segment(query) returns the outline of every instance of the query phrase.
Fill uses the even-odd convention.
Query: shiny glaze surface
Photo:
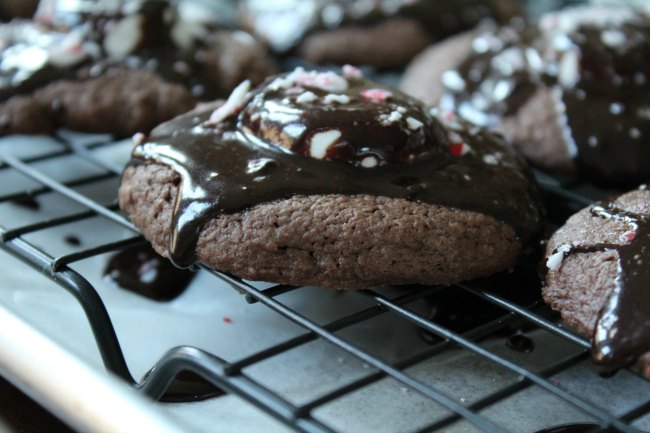
[[[498,137],[476,128],[470,128],[451,117],[445,126],[413,99],[360,77],[358,70],[347,68],[344,76],[299,70],[271,79],[251,93],[246,94],[246,88],[237,88],[226,103],[215,110],[189,114],[166,123],[155,129],[149,138],[134,146],[132,164],[154,163],[168,165],[181,176],[181,181],[172,219],[169,254],[176,265],[189,266],[195,262],[195,248],[201,229],[207,221],[223,213],[237,212],[261,203],[284,199],[297,195],[341,194],[367,194],[442,205],[488,214],[512,226],[522,242],[527,242],[538,230],[541,216],[535,183],[519,160],[506,148]],[[270,141],[258,136],[288,129],[300,130],[290,141]],[[334,103],[329,109],[324,100],[330,94],[339,95],[335,99],[348,102]],[[256,114],[270,119],[267,126],[260,127],[252,117]],[[277,106],[271,111],[266,109],[272,101]],[[323,118],[333,120],[325,125]],[[383,139],[383,131],[391,141]],[[368,112],[377,118],[370,119]]]

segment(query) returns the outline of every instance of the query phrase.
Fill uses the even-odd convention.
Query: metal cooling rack
[[[650,413],[650,383],[644,382],[646,399],[623,413],[613,414],[611,409],[594,404],[587,396],[562,386],[553,377],[588,359],[590,343],[556,322],[558,317],[542,303],[537,290],[501,290],[500,284],[522,284],[504,279],[476,281],[449,287],[406,287],[396,296],[384,295],[381,289],[360,291],[355,294],[370,300],[370,306],[321,325],[281,300],[281,295],[302,288],[278,285],[262,289],[232,276],[210,271],[215,278],[223,281],[242,294],[248,303],[260,303],[298,325],[303,333],[231,363],[203,350],[188,346],[172,348],[162,357],[144,380],[136,382],[129,369],[119,339],[105,305],[88,278],[71,267],[76,262],[144,242],[137,230],[119,211],[114,196],[106,201],[83,194],[85,186],[112,180],[116,185],[122,170],[121,164],[111,162],[103,155],[117,143],[108,139],[85,144],[66,138],[65,134],[55,138],[53,145],[38,151],[5,152],[0,158],[0,185],[19,176],[27,185],[11,188],[0,196],[0,203],[29,201],[43,194],[53,194],[74,204],[76,211],[57,216],[43,215],[41,219],[9,228],[0,227],[0,247],[58,284],[76,299],[83,310],[106,368],[149,397],[159,400],[178,373],[185,370],[194,372],[226,392],[240,397],[298,432],[335,432],[335,429],[314,415],[317,409],[358,391],[371,392],[373,384],[387,378],[445,408],[447,414],[415,429],[418,433],[439,432],[459,421],[469,422],[480,431],[495,433],[507,431],[498,421],[485,416],[485,411],[517,393],[536,387],[588,417],[600,426],[593,431],[639,432],[631,424]],[[277,355],[318,340],[328,342],[368,365],[367,373],[301,404],[292,403],[273,389],[252,378],[244,370]],[[467,403],[410,373],[409,368],[459,349],[471,353],[516,375],[518,380],[508,383],[495,383],[489,393]],[[382,360],[362,345],[346,340],[339,332],[354,326],[389,316],[415,325],[435,338],[427,349],[394,363]],[[574,347],[572,354],[538,370],[533,370],[497,353],[481,343],[513,327],[543,330],[564,340]],[[422,299],[450,289],[458,290],[498,311],[494,317],[468,329],[455,331],[431,320],[411,306]],[[107,221],[107,225],[133,231],[131,237],[75,250],[67,254],[55,254],[29,240],[29,235],[68,224],[80,225],[82,221],[99,216]],[[559,180],[540,175],[540,181],[547,197],[561,209],[553,218],[560,220],[592,200],[575,192],[578,188],[566,188]],[[68,158],[83,160],[94,169],[62,180],[49,174],[42,165]],[[522,264],[529,274],[535,272],[530,262]],[[522,292],[534,295],[513,298],[510,294]]]

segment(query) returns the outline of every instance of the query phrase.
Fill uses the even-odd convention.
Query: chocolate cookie
[[[641,188],[605,202],[596,204],[575,214],[550,239],[546,249],[547,257],[546,264],[548,271],[543,292],[544,300],[561,313],[562,319],[593,340],[592,358],[597,367],[605,373],[611,373],[620,368],[635,365],[645,376],[650,378],[650,328],[648,322],[650,315],[650,292],[647,287],[650,276],[648,264],[650,257],[650,191]]]
[[[294,50],[301,57],[318,64],[364,64],[383,69],[403,67],[419,52],[432,42],[473,27],[482,20],[488,18],[505,23],[521,12],[515,1],[439,0],[357,2],[346,0],[316,0],[285,2],[262,2],[251,0],[242,2],[241,13],[242,25],[268,43],[275,52],[284,53]]]
[[[29,96],[15,96],[0,106],[0,134],[51,134],[63,126],[76,130],[90,132],[109,132],[118,136],[129,136],[139,131],[148,131],[158,124],[194,107],[197,101],[183,86],[166,82],[150,71],[111,70],[97,78],[80,81],[62,80],[38,89]]]
[[[535,183],[526,169],[498,137],[449,118],[446,123],[431,115],[424,105],[398,91],[364,79],[358,69],[347,66],[343,74],[310,72],[300,69],[268,80],[265,84],[249,93],[249,83],[242,83],[222,106],[181,116],[154,129],[150,136],[137,142],[119,190],[120,205],[157,251],[182,267],[198,262],[244,278],[297,285],[310,284],[342,289],[406,283],[445,284],[493,273],[511,266],[522,248],[537,232],[541,218]]]
[[[413,62],[405,74],[402,89],[408,93],[446,109],[452,109],[474,123],[495,128],[506,135],[525,157],[537,165],[551,171],[577,173],[586,178],[604,184],[637,184],[650,178],[650,148],[644,139],[650,135],[650,105],[648,101],[650,86],[650,26],[646,17],[634,9],[622,6],[583,6],[544,16],[538,26],[525,29],[510,27],[495,28],[456,37],[429,49]]]
[[[0,117],[15,117],[15,104],[24,104],[24,97],[18,102],[12,102],[10,98],[17,95],[30,95],[36,100],[35,105],[43,105],[43,87],[59,80],[73,81],[55,88],[66,88],[67,100],[88,108],[111,100],[123,102],[160,99],[155,85],[145,85],[137,92],[139,96],[128,99],[114,97],[98,85],[105,75],[129,75],[126,86],[135,81],[134,75],[142,75],[136,80],[142,82],[152,79],[163,87],[162,93],[177,84],[184,88],[178,104],[171,101],[169,106],[152,108],[158,113],[150,116],[158,121],[170,119],[159,117],[164,112],[174,116],[188,110],[187,100],[211,99],[227,95],[237,83],[244,79],[260,82],[274,70],[274,66],[262,45],[244,32],[218,30],[210,24],[188,22],[180,18],[173,7],[161,0],[145,0],[138,2],[47,2],[37,15],[38,21],[14,22],[0,27],[0,61],[3,66],[0,70],[0,100],[9,100],[0,107]],[[74,121],[75,115],[57,117],[55,124],[90,131],[97,130],[91,125],[86,128],[84,122]],[[8,128],[14,124],[28,124],[24,120],[5,122],[3,132],[43,132],[39,129],[29,130]],[[125,126],[117,130],[107,129],[103,131],[120,134],[133,129]],[[133,126],[138,130],[145,130],[153,125],[151,121]],[[125,105],[114,105],[113,110],[124,110]],[[86,99],[91,93],[98,99],[93,101]],[[101,123],[101,118],[94,118],[92,124]],[[153,93],[142,96],[145,89]],[[175,92],[181,94],[181,89],[177,87]]]

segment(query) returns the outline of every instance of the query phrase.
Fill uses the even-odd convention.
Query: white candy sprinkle
[[[368,156],[364,158],[363,158],[361,162],[361,166],[365,168],[372,168],[376,167],[378,163],[377,159],[373,156]]]
[[[302,104],[312,102],[318,99],[317,95],[310,91],[306,91],[298,96],[296,99],[296,103]]]
[[[442,74],[441,79],[444,86],[453,92],[462,92],[465,88],[465,81],[457,71],[453,70],[447,70]]]
[[[617,102],[613,102],[615,103],[610,104],[610,112],[615,115],[621,114],[623,112],[624,108],[623,104]]]
[[[396,122],[401,120],[402,118],[402,114],[398,111],[394,110],[396,111],[393,111],[389,114],[383,114],[379,116],[379,119],[382,125],[389,125]]]
[[[361,70],[358,68],[348,64],[347,64],[342,67],[342,69],[343,75],[348,79],[359,79],[363,78],[363,74]]]
[[[549,270],[556,271],[560,268],[566,253],[570,252],[572,247],[568,244],[564,244],[557,248],[555,253],[548,257],[547,262],[546,260],[546,265]]]
[[[132,138],[132,141],[134,145],[139,145],[143,143],[146,138],[145,134],[138,132],[139,133],[135,133]]]
[[[641,137],[641,131],[637,128],[631,128],[629,131],[630,138],[637,139]]]
[[[563,87],[567,88],[572,87],[576,84],[580,77],[579,72],[580,54],[576,47],[567,51],[563,54],[559,64],[558,80]]]
[[[126,17],[121,20],[114,26],[110,30],[104,39],[103,46],[109,56],[114,59],[124,59],[128,55],[133,52],[138,45],[142,37],[143,19],[142,15],[132,15]]]
[[[337,141],[341,136],[341,131],[334,129],[314,134],[311,139],[310,146],[310,156],[317,159],[323,159],[325,156],[329,147]]]
[[[609,30],[604,30],[601,34],[601,41],[606,45],[610,47],[615,48],[622,46],[626,40],[625,34],[619,30],[611,29],[607,29]]]
[[[423,126],[422,122],[410,116],[406,118],[406,122],[409,129],[414,131],[419,129]]]
[[[336,103],[343,104],[347,104],[350,102],[350,98],[346,95],[340,94],[329,94],[325,96],[323,100],[325,104],[331,104]]]
[[[488,154],[483,156],[483,160],[486,164],[493,165],[497,165],[499,161],[497,157],[495,155],[491,154]]]
[[[250,80],[245,80],[236,87],[232,92],[225,103],[216,109],[211,115],[207,123],[210,125],[215,125],[234,114],[236,114],[242,107],[246,101],[246,96],[251,86]]]
[[[268,86],[270,90],[287,89],[297,84],[303,86],[317,88],[328,91],[342,91],[348,89],[348,83],[346,79],[341,76],[329,71],[328,72],[306,71],[301,67],[298,67],[286,76],[277,78],[272,82]]]

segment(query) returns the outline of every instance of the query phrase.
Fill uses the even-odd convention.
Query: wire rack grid
[[[43,149],[19,152],[5,152],[0,158],[0,181],[11,182],[17,175],[28,181],[2,193],[0,204],[33,200],[44,194],[54,194],[75,204],[75,210],[57,216],[43,215],[28,223],[5,227],[4,221],[0,221],[0,247],[58,284],[77,300],[84,312],[106,369],[118,376],[153,399],[161,399],[178,374],[184,371],[193,372],[227,393],[237,395],[296,431],[303,432],[336,432],[336,428],[313,414],[317,409],[353,393],[372,389],[372,385],[387,378],[444,408],[444,414],[423,425],[413,426],[416,432],[438,432],[460,421],[468,422],[479,431],[494,433],[508,431],[498,421],[484,415],[485,410],[516,394],[537,387],[593,420],[595,431],[639,432],[633,423],[650,413],[650,384],[644,382],[647,397],[621,413],[595,403],[587,396],[562,386],[553,377],[588,359],[590,343],[559,324],[556,316],[542,302],[537,291],[524,300],[511,298],[508,290],[500,290],[496,281],[474,281],[450,287],[403,287],[398,295],[386,295],[380,289],[358,291],[354,295],[369,299],[369,306],[322,325],[283,301],[281,295],[302,289],[280,284],[263,289],[227,274],[205,270],[244,295],[247,302],[260,304],[298,325],[302,330],[300,334],[238,360],[226,361],[212,353],[189,345],[171,348],[152,368],[144,380],[135,380],[125,359],[120,340],[104,302],[87,278],[70,266],[76,262],[144,242],[137,230],[119,211],[113,190],[104,200],[83,194],[85,185],[108,181],[118,183],[123,165],[104,156],[118,143],[107,138],[86,143],[70,140],[64,134],[55,137],[53,144]],[[367,373],[298,405],[246,373],[246,369],[270,358],[317,340],[328,342],[368,365]],[[467,351],[514,374],[518,380],[495,384],[491,390],[470,402],[462,401],[443,389],[410,373],[409,368],[456,350]],[[433,340],[428,348],[396,362],[389,362],[375,355],[365,347],[348,340],[340,333],[346,329],[389,316],[393,320],[410,321]],[[490,349],[481,343],[513,327],[542,330],[570,343],[575,349],[570,355],[535,371]],[[30,234],[68,224],[80,224],[85,220],[99,217],[107,220],[107,224],[131,231],[132,236],[63,254],[55,254],[29,240]],[[460,330],[449,327],[412,307],[414,303],[451,289],[480,301],[499,312],[481,323]],[[557,180],[541,176],[540,181],[547,197],[560,203],[565,215],[587,205],[591,200],[564,187]],[[71,157],[83,161],[93,169],[63,178],[49,174],[42,164],[61,161]]]

